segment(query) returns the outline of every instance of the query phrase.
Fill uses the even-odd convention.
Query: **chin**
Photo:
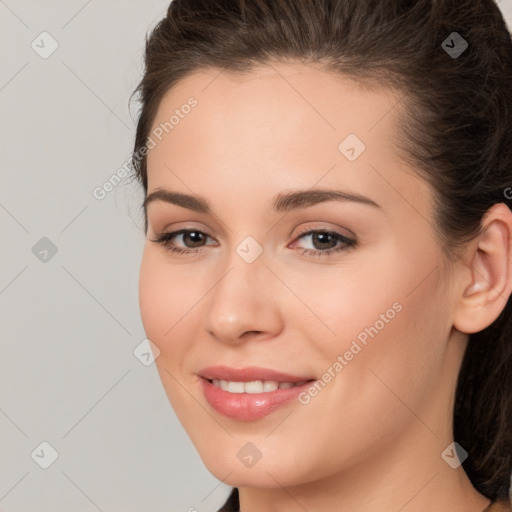
[[[277,488],[284,486],[290,486],[299,485],[310,481],[305,474],[312,474],[304,467],[299,468],[287,467],[281,456],[277,456],[271,459],[263,457],[253,465],[249,467],[239,460],[235,453],[238,449],[232,452],[234,456],[230,456],[226,453],[215,452],[206,454],[199,452],[200,457],[208,471],[219,480],[229,486],[238,487]],[[300,472],[296,471],[300,468]]]
[[[206,467],[210,473],[225,484],[232,487],[267,488],[278,488],[296,485],[298,482],[290,475],[283,474],[283,470],[280,472],[268,470],[268,473],[263,467],[258,470],[256,468],[246,469],[239,468],[235,469],[231,468],[226,465],[221,468],[217,466],[213,468]]]

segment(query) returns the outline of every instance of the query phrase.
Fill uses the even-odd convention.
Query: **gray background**
[[[127,162],[132,148],[138,104],[134,101],[130,112],[127,100],[140,79],[145,34],[165,13],[169,0],[76,0],[41,2],[34,0],[0,0],[1,73],[0,78],[0,117],[2,121],[0,214],[2,245],[0,287],[2,338],[0,424],[1,433],[0,512],[119,511],[215,511],[225,499],[229,489],[207,471],[171,409],[154,364],[147,366],[133,355],[145,337],[138,306],[138,274],[144,239],[140,203],[142,197],[137,185],[126,180],[99,200],[92,195]],[[512,0],[501,0],[500,6],[511,28],[512,24]],[[51,450],[40,443],[47,441],[59,456],[46,470],[39,466],[51,462]],[[59,47],[47,57],[54,44]]]

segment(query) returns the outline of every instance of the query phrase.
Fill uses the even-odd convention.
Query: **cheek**
[[[377,338],[381,336],[400,314],[402,296],[397,288],[397,281],[394,277],[395,273],[400,275],[399,270],[388,264],[383,272],[375,265],[360,265],[364,270],[353,265],[347,268],[335,267],[328,269],[320,269],[316,272],[296,272],[287,276],[286,281],[302,300],[304,304],[293,300],[294,307],[286,309],[288,316],[293,317],[306,331],[308,339],[317,340],[315,348],[331,358],[349,350],[353,340],[357,340],[363,348],[366,341],[367,345],[378,330]],[[381,265],[385,266],[386,261],[382,257]]]
[[[179,302],[179,295],[175,290],[183,291],[181,287],[176,285],[175,271],[171,270],[153,250],[146,247],[143,254],[139,275],[139,305],[142,322],[147,336],[161,348],[165,339],[170,338],[170,334],[165,335],[177,320],[177,314],[181,309]]]
[[[163,386],[173,408],[179,417],[186,416],[186,405],[188,401],[186,396],[181,396],[182,388],[178,385],[176,380],[187,346],[185,342],[187,338],[181,330],[184,324],[180,324],[180,320],[189,308],[183,299],[181,284],[176,284],[177,269],[171,269],[153,249],[145,248],[142,259],[139,274],[139,305],[142,322],[146,336],[159,348],[160,353],[155,362]]]
[[[139,275],[139,305],[142,322],[147,337],[157,345],[161,352],[160,357],[156,359],[157,366],[163,365],[170,370],[176,369],[182,362],[193,345],[190,340],[196,337],[194,332],[200,325],[197,321],[198,312],[201,306],[200,299],[204,296],[208,289],[206,280],[198,279],[197,274],[185,265],[170,264],[165,254],[151,247],[146,247],[142,258]]]
[[[327,385],[336,393],[340,392],[343,396],[358,396],[362,399],[350,402],[354,408],[381,409],[383,404],[393,401],[398,402],[393,391],[403,400],[415,402],[424,398],[424,393],[440,371],[446,338],[449,333],[449,312],[440,293],[439,273],[432,274],[419,285],[421,272],[414,268],[387,261],[383,258],[380,273],[375,265],[368,274],[347,276],[342,284],[331,284],[322,292],[318,290],[309,292],[316,312],[334,332],[322,337],[318,335],[312,339],[320,340],[315,349],[323,355],[319,370],[336,374],[335,385]]]
[[[306,407],[319,412],[325,420],[315,425],[315,437],[324,439],[334,456],[326,458],[326,464],[331,464],[334,471],[338,460],[361,457],[363,453],[369,454],[385,439],[390,439],[411,422],[417,421],[412,411],[422,417],[424,408],[442,369],[444,319],[438,319],[443,305],[435,295],[435,283],[411,294],[403,283],[408,277],[403,275],[400,287],[389,288],[366,302],[356,301],[349,302],[352,313],[343,312],[337,325],[338,334],[336,344],[331,343],[329,353],[324,354],[323,370],[327,372],[330,367],[334,377],[327,376],[328,381]],[[393,313],[388,313],[388,323],[380,318],[394,302],[399,302],[402,308],[393,309]],[[338,361],[338,356],[344,356],[343,368],[336,370],[333,365]],[[365,334],[366,344],[357,339],[360,333]],[[355,341],[359,347],[351,350],[351,344]],[[344,437],[340,439],[340,428]]]
[[[380,410],[382,415],[392,422],[394,413],[399,417],[408,414],[402,403],[406,403],[418,411],[439,378],[442,367],[444,350],[448,333],[444,332],[447,315],[442,301],[436,295],[436,283],[434,279],[412,292],[402,284],[408,281],[407,276],[402,276],[403,280],[399,288],[390,288],[381,308],[372,310],[371,316],[367,316],[367,323],[352,337],[357,343],[362,333],[366,343],[358,343],[362,349],[353,359],[346,368],[353,378],[347,380],[347,393],[356,393],[362,400],[358,403],[352,403],[357,410],[364,404],[367,410]],[[400,307],[386,309],[393,304]],[[409,282],[415,282],[412,275]],[[359,364],[353,363],[357,359]]]
[[[162,321],[162,317],[159,310],[167,299],[163,295],[163,289],[160,282],[156,279],[157,273],[155,266],[151,264],[151,258],[147,256],[147,252],[145,250],[143,257],[139,273],[139,305],[142,322],[147,336],[152,340],[152,337],[159,338],[158,334],[162,331],[160,324],[158,323]]]

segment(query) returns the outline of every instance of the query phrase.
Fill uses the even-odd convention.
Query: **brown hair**
[[[364,87],[396,89],[405,95],[404,114],[398,128],[397,145],[422,178],[434,188],[436,230],[448,255],[457,258],[458,250],[480,233],[482,217],[493,204],[504,202],[511,208],[512,188],[512,40],[500,10],[491,0],[175,0],[170,5],[166,17],[159,22],[146,39],[144,75],[136,90],[141,103],[132,161],[136,176],[147,194],[146,156],[141,155],[162,97],[175,84],[195,70],[214,68],[243,72],[266,62],[291,59],[324,64],[326,70],[355,79]],[[454,439],[470,454],[463,466],[474,487],[489,499],[508,498],[512,465],[512,303],[510,299],[495,322],[481,332],[471,334],[459,376],[454,411]],[[449,47],[455,46],[454,31],[469,45],[460,55],[449,54]],[[238,494],[235,488],[222,511],[238,510]]]

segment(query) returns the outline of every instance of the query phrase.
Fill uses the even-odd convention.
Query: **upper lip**
[[[301,376],[293,375],[271,369],[259,367],[247,367],[239,369],[220,365],[218,366],[212,366],[204,368],[198,372],[199,376],[208,380],[215,379],[224,380],[234,382],[246,382],[259,380],[266,381],[289,382],[298,382],[312,380],[316,380],[311,376]]]

